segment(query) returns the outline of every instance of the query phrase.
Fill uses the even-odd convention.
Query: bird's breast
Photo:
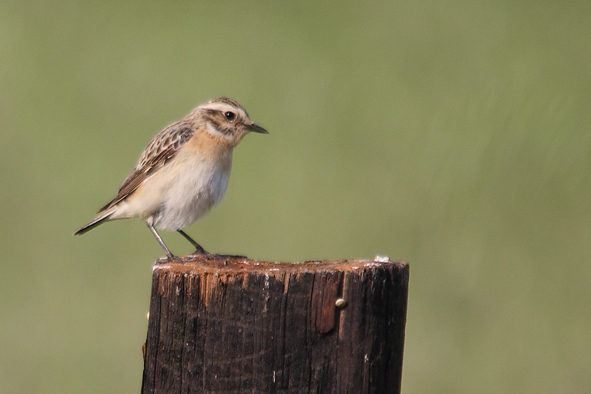
[[[170,182],[166,189],[162,191],[163,203],[159,208],[154,222],[157,227],[175,230],[184,228],[209,212],[211,208],[219,203],[225,194],[228,186],[231,166],[231,154],[222,157],[223,160],[213,160],[205,155],[199,154],[184,154],[176,157],[176,162],[170,170]]]

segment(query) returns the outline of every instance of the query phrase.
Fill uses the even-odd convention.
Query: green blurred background
[[[402,393],[588,393],[591,387],[591,173],[591,1],[485,1],[252,2],[8,1],[0,3],[0,393],[139,393],[142,371],[141,348],[146,332],[152,263],[164,254],[142,221],[134,220],[106,224],[78,239],[70,235],[111,198],[151,138],[162,128],[209,99],[223,94],[238,100],[271,135],[249,135],[235,151],[233,175],[225,201],[207,217],[187,230],[210,251],[247,254],[251,258],[286,261],[341,258],[372,258],[378,254],[411,262],[411,278]],[[191,253],[191,247],[177,234],[165,233],[165,239],[176,253]]]

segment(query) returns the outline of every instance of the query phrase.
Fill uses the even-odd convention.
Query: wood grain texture
[[[377,262],[368,260],[317,261],[301,263],[270,263],[229,257],[225,262],[217,260],[179,264],[170,263],[154,266],[149,323],[146,345],[142,393],[400,393],[409,272],[408,264],[399,262]],[[347,301],[345,308],[337,308],[334,303],[339,297]]]

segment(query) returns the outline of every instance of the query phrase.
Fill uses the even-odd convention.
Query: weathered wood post
[[[142,393],[322,393],[400,393],[409,272],[408,264],[387,260],[312,261],[301,263],[273,263],[234,258],[191,263],[182,264],[168,263],[154,266],[152,291],[142,388]]]

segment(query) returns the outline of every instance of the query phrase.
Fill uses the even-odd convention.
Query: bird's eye
[[[229,121],[233,121],[236,117],[236,114],[230,111],[228,111],[224,113],[225,118]]]

